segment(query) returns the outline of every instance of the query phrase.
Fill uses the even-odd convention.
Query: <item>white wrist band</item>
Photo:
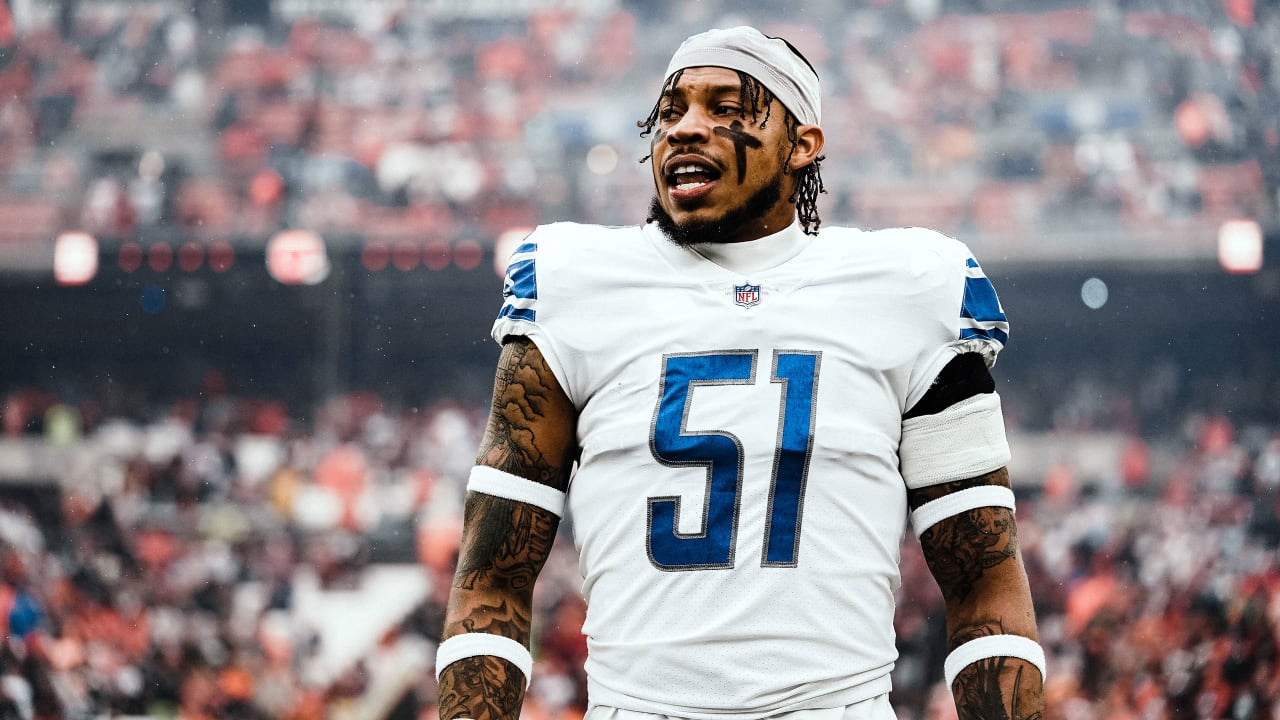
[[[506,660],[518,668],[524,675],[527,689],[530,683],[533,661],[529,650],[517,641],[502,636],[479,632],[459,634],[444,641],[438,646],[436,657],[436,678],[438,682],[443,670],[453,663],[466,658],[478,656],[492,656]]]
[[[937,522],[968,511],[983,507],[1001,507],[1013,510],[1015,506],[1015,496],[1011,489],[998,485],[982,485],[953,492],[930,501],[911,512],[911,523],[918,538]]]
[[[965,642],[950,653],[944,661],[944,675],[947,687],[950,689],[957,675],[967,666],[980,660],[998,657],[1012,657],[1024,660],[1036,666],[1044,680],[1046,664],[1044,650],[1039,643],[1023,636],[1010,634],[1000,634],[981,637]]]
[[[526,503],[536,506],[554,514],[558,517],[562,516],[566,497],[566,493],[549,486],[488,466],[476,465],[471,470],[466,490]]]

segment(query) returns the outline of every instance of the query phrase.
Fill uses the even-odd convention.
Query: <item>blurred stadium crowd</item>
[[[0,29],[0,208],[9,219],[0,238],[49,237],[72,227],[112,240],[259,238],[284,227],[305,227],[323,234],[357,233],[367,241],[483,239],[551,217],[610,223],[635,222],[650,194],[635,120],[646,115],[667,56],[691,28],[751,20],[793,40],[821,70],[828,131],[827,219],[865,227],[911,224],[938,228],[986,247],[1031,257],[1130,242],[1151,256],[1177,253],[1180,237],[1194,237],[1228,216],[1274,221],[1280,178],[1280,13],[1270,1],[1218,0],[1070,2],[923,0],[908,3],[819,1],[792,13],[781,3],[698,2],[672,6],[582,0],[524,14],[432,14],[432,3],[318,4],[346,21],[243,12],[259,3],[99,2],[31,3],[25,30]],[[253,22],[232,22],[236,7]]]
[[[28,16],[0,15],[0,244],[8,249],[76,227],[112,243],[232,240],[253,245],[280,228],[305,227],[370,243],[489,241],[508,228],[561,218],[618,224],[641,218],[650,187],[633,121],[646,114],[668,54],[691,29],[748,20],[796,41],[823,76],[829,144],[824,219],[863,226],[929,225],[974,241],[973,246],[1029,259],[1129,243],[1137,256],[1177,256],[1182,241],[1232,216],[1275,222],[1280,166],[1280,5],[1244,0],[810,2],[800,14],[783,2],[584,2],[533,12],[435,16],[415,3],[325,4],[342,19],[306,17],[306,4],[127,2],[22,3]],[[448,397],[418,409],[366,392],[337,395],[304,412],[271,397],[242,397],[214,372],[196,393],[141,406],[119,387],[64,398],[44,387],[1,387],[0,498],[0,717],[180,716],[186,718],[433,717],[432,653],[457,545],[462,489],[485,411]],[[1022,542],[1050,660],[1049,719],[1280,718],[1280,427],[1154,396],[1102,383],[1085,391],[1049,381],[1006,401],[1017,457],[1059,458],[1015,468]],[[585,700],[578,573],[567,527],[537,589],[536,670],[526,714],[536,720],[577,717]],[[942,604],[913,539],[904,540],[895,700],[903,719],[953,717],[941,678]],[[375,575],[382,566],[426,567],[426,582]],[[1129,400],[1159,425],[1135,421],[1115,406]]]
[[[10,493],[0,516],[0,615],[9,641],[0,650],[0,705],[13,717],[132,715],[243,718],[431,717],[434,685],[430,671],[460,529],[462,487],[483,420],[482,411],[450,404],[402,411],[364,392],[331,399],[310,428],[303,428],[271,403],[219,395],[214,382],[204,396],[180,401],[149,423],[79,419],[71,409],[54,405],[29,429],[46,432],[42,459],[64,479],[61,495],[18,503]],[[1274,718],[1280,711],[1280,441],[1274,427],[1235,427],[1227,417],[1188,413],[1170,436],[1148,440],[1105,429],[1098,437],[1125,439],[1109,464],[1058,462],[1039,474],[1017,472],[1020,534],[1050,662],[1048,718]],[[536,590],[536,666],[527,717],[576,718],[583,709],[585,644],[575,555],[566,528]],[[902,718],[949,718],[955,711],[939,680],[945,644],[941,599],[913,537],[903,541],[903,579],[896,622],[902,656],[895,672],[895,698]],[[369,589],[371,568],[388,561],[424,566],[429,582],[366,593],[343,617],[326,617],[315,609],[324,596]],[[18,466],[20,427],[7,426],[0,464]],[[336,626],[358,622],[364,630],[345,655],[331,650],[345,642]],[[1015,428],[1014,457],[1033,449]]]

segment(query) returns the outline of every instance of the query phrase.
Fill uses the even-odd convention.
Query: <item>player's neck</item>
[[[701,243],[690,245],[690,249],[717,265],[736,272],[752,272],[777,266],[796,256],[807,247],[814,238],[802,231],[797,220],[780,231],[754,240],[729,243]]]

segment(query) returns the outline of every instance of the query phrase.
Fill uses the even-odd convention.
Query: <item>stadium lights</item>
[[[118,262],[120,269],[127,273],[131,273],[137,271],[142,266],[144,254],[142,248],[138,243],[132,241],[128,241],[121,244],[119,249]]]
[[[272,278],[285,285],[313,285],[322,282],[330,273],[330,266],[324,242],[318,234],[308,230],[292,229],[279,232],[268,241],[266,252],[266,263],[267,269]]]
[[[147,261],[148,267],[155,272],[160,273],[167,272],[172,265],[174,257],[173,249],[166,243],[161,242],[153,245],[147,250]]]
[[[207,246],[195,241],[187,241],[180,246],[176,253],[177,267],[183,272],[192,273],[199,271],[204,266],[217,273],[223,273],[231,268],[235,260],[235,251],[229,241],[219,240]],[[145,250],[138,242],[130,240],[119,244],[117,265],[124,273],[132,273],[140,270],[145,262],[149,269],[157,273],[165,273],[173,268],[175,257],[175,251],[168,243],[160,242],[154,244]]]
[[[1095,277],[1091,277],[1084,281],[1081,288],[1081,298],[1083,303],[1089,308],[1095,310],[1101,309],[1106,303],[1109,297],[1109,289],[1106,283],[1102,279]]]
[[[54,253],[54,274],[56,283],[66,286],[75,286],[87,284],[96,275],[98,268],[98,242],[93,236],[83,232],[65,232],[56,237]]]
[[[208,265],[214,272],[221,273],[230,269],[234,263],[235,259],[235,251],[232,245],[226,240],[220,240],[213,243],[208,252]]]
[[[1263,236],[1260,226],[1255,220],[1247,219],[1226,220],[1221,226],[1218,235],[1218,258],[1221,266],[1226,272],[1234,274],[1247,274],[1256,273],[1261,270],[1263,263]]]
[[[392,250],[392,256],[391,263],[397,269],[403,271],[411,271],[419,265],[421,258],[421,250],[417,242],[412,240],[401,240],[395,244]]]
[[[181,246],[178,251],[178,264],[180,269],[185,272],[194,272],[198,270],[204,262],[204,258],[205,252],[203,246],[198,243],[192,241],[188,241]]]
[[[360,255],[361,264],[368,272],[379,272],[391,267],[404,272],[411,271],[421,267],[431,271],[443,271],[452,265],[464,271],[474,270],[481,264],[485,251],[477,240],[465,238],[452,245],[448,240],[436,238],[420,242],[410,239],[402,239],[390,244],[386,241],[367,239]],[[502,269],[505,274],[505,264]]]
[[[586,164],[590,172],[596,175],[607,175],[613,172],[618,165],[619,156],[616,150],[608,144],[599,144],[592,147],[586,155]]]
[[[463,270],[470,271],[479,266],[483,258],[483,249],[478,241],[471,239],[464,239],[459,241],[453,251],[453,260],[455,265]]]
[[[391,250],[385,243],[372,241],[366,243],[362,251],[361,260],[363,265],[368,271],[373,272],[381,271],[387,267],[390,261],[391,254]]]
[[[449,243],[443,240],[431,240],[427,242],[423,251],[423,264],[428,269],[434,271],[441,271],[448,267],[452,260],[452,250]]]

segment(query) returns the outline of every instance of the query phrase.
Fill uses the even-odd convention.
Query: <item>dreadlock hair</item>
[[[818,156],[809,164],[795,171],[796,181],[793,192],[787,201],[797,206],[798,219],[805,234],[817,235],[821,222],[817,208],[817,197],[826,192],[820,173],[820,165],[826,156]],[[736,71],[741,84],[740,101],[742,108],[740,115],[745,121],[749,113],[752,122],[759,120],[759,128],[765,128],[771,117],[774,94],[750,75],[741,71]],[[664,101],[672,94],[683,73],[683,69],[674,72],[666,81],[658,98],[646,119],[637,121],[637,127],[642,129],[640,137],[648,137],[653,131],[659,119]],[[791,145],[788,154],[788,162],[795,151],[798,143],[798,129],[800,122],[792,112],[784,106],[786,134]],[[641,163],[649,161],[651,154],[640,159]],[[784,166],[784,172],[791,174],[791,170]],[[763,110],[764,116],[761,121],[760,115]]]

